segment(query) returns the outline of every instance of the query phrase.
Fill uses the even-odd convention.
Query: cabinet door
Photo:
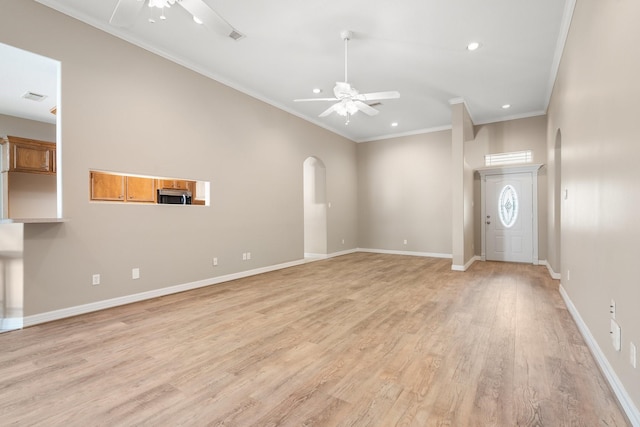
[[[52,150],[46,147],[40,146],[34,146],[16,143],[13,147],[11,171],[21,172],[42,173],[54,173],[53,167]]]
[[[189,186],[191,181],[183,180],[158,180],[157,184],[159,189],[174,189],[187,190],[191,190],[190,186]]]
[[[189,181],[183,180],[175,180],[174,183],[174,188],[177,189],[185,190],[189,190]]]
[[[162,189],[172,189],[176,188],[175,185],[175,181],[173,180],[157,180],[157,188]]]
[[[127,177],[127,193],[126,200],[132,202],[156,202],[156,193],[155,180],[150,178],[132,177]]]
[[[116,201],[125,201],[125,176],[96,172],[91,172],[91,192],[90,196],[91,200]]]

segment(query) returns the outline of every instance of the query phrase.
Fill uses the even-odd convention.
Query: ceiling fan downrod
[[[351,31],[347,30],[343,30],[341,33],[341,37],[344,41],[345,45],[345,78],[344,83],[348,82],[348,42],[351,38],[353,34]]]

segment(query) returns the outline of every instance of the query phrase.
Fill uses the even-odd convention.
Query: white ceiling
[[[15,116],[48,123],[56,123],[56,117],[50,111],[57,103],[57,88],[58,82],[57,73],[60,62],[0,43],[0,56],[2,64],[0,68],[0,114]],[[35,101],[26,99],[22,96],[28,92],[32,92],[47,96],[41,101]]]
[[[450,100],[463,98],[476,124],[543,114],[546,110],[575,0],[406,0],[401,2],[389,0],[269,0],[203,0],[247,37],[237,41],[195,23],[183,8],[175,6],[165,12],[168,19],[151,24],[146,19],[158,10],[145,7],[131,28],[116,28],[108,23],[118,0],[36,0],[41,3],[177,62],[248,94],[356,141],[364,141],[451,127]],[[383,100],[377,116],[371,117],[358,112],[346,126],[344,118],[335,114],[322,118],[317,117],[331,102],[293,103],[296,98],[331,97],[333,86],[344,78],[344,45],[340,35],[341,30],[351,30],[354,34],[349,46],[349,82],[362,93],[395,90],[400,91],[401,99]],[[482,47],[472,53],[465,48],[470,41],[479,41]],[[311,90],[317,87],[324,91],[315,96]],[[512,104],[510,109],[501,109],[503,104]]]

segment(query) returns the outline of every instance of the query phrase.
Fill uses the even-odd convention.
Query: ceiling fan
[[[195,22],[199,24],[203,24],[214,31],[218,31],[235,40],[243,38],[244,34],[240,33],[215,11],[208,6],[203,0],[118,0],[109,22],[112,25],[120,27],[129,27],[134,24],[144,5],[146,4],[151,8],[157,8],[161,10],[161,14],[159,18],[162,20],[166,19],[164,12],[164,8],[169,8],[175,4],[182,6],[186,11],[192,15]],[[150,18],[149,22],[155,22],[154,18]]]
[[[348,82],[348,42],[353,35],[351,31],[346,30],[341,32],[341,37],[344,41],[345,47],[345,75],[344,82],[337,82],[333,90],[335,97],[329,98],[318,98],[296,99],[293,102],[324,101],[338,101],[319,115],[319,117],[324,117],[334,112],[346,118],[345,124],[349,124],[350,116],[360,111],[370,116],[378,115],[379,111],[364,102],[369,101],[388,99],[395,99],[400,97],[399,92],[395,91],[376,92],[361,94],[353,87]]]

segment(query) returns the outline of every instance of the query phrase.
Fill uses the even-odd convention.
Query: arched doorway
[[[324,258],[327,254],[327,213],[326,190],[326,169],[324,163],[319,159],[315,157],[309,157],[303,162],[304,214],[304,252],[305,258]]]

